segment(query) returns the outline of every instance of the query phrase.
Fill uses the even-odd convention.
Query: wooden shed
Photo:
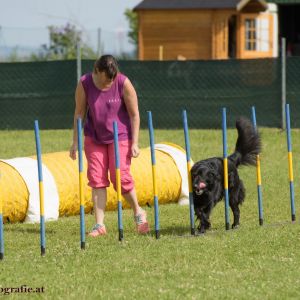
[[[259,58],[277,56],[277,46],[278,42],[276,5],[270,4],[263,0],[144,0],[133,9],[138,15],[138,51],[140,60],[153,60],[198,59]]]

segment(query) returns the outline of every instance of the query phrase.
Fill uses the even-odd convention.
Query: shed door
[[[213,21],[212,30],[212,58],[215,59],[227,59],[228,57],[228,18],[220,15],[221,16],[215,16]]]

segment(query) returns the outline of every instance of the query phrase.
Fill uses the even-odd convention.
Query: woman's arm
[[[128,78],[127,78],[124,83],[124,88],[123,92],[125,104],[128,112],[131,124],[132,138],[132,149],[131,149],[133,157],[137,157],[139,155],[139,151],[138,142],[139,137],[140,119],[138,107],[138,101],[136,92],[132,84]]]
[[[81,82],[79,82],[76,88],[75,95],[75,110],[74,115],[73,136],[73,143],[70,149],[70,156],[74,161],[76,158],[76,154],[78,146],[77,137],[77,119],[80,118],[83,120],[86,114],[87,107],[87,103],[85,94],[84,89]]]

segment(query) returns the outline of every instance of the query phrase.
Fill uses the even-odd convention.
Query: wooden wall
[[[160,60],[160,46],[163,47],[162,59],[166,60],[189,59],[187,60],[208,59],[228,59],[228,20],[233,15],[237,15],[236,37],[237,47],[236,58],[243,58],[272,57],[272,45],[270,44],[270,52],[244,51],[245,39],[244,16],[250,15],[254,16],[258,14],[240,14],[235,10],[142,10],[138,11],[139,23],[139,60]],[[267,15],[270,21],[270,43],[272,43],[272,36],[273,32],[272,23],[272,16]]]
[[[175,60],[181,55],[187,59],[197,59],[201,58],[206,59],[211,59],[211,33],[212,11],[183,10],[177,11],[178,10],[162,11],[148,10],[139,12],[139,59],[144,60],[155,60],[159,59],[159,46],[163,45],[163,60]]]

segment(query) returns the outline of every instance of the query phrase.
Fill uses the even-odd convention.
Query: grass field
[[[241,225],[238,230],[224,231],[224,203],[218,205],[212,214],[212,230],[203,236],[189,237],[189,224],[188,207],[174,204],[160,206],[161,238],[157,241],[152,233],[147,236],[140,236],[135,233],[131,211],[125,210],[123,215],[125,239],[123,243],[118,243],[117,212],[106,212],[106,224],[109,235],[96,239],[87,239],[86,251],[80,251],[79,230],[79,217],[67,217],[46,224],[47,253],[45,257],[40,257],[39,234],[39,225],[21,224],[5,224],[5,258],[0,264],[0,296],[4,295],[4,288],[17,288],[23,285],[33,288],[43,288],[43,293],[20,294],[10,293],[9,299],[37,298],[50,299],[242,299],[300,299],[300,216],[298,211],[300,147],[299,130],[292,130],[297,223],[291,225],[286,140],[285,132],[278,129],[261,129],[263,144],[261,160],[264,208],[264,227],[258,226],[258,216],[255,168],[245,167],[241,168],[240,173],[247,190],[246,200],[241,209]],[[1,146],[0,151],[0,158],[8,158],[35,154],[34,131],[0,131]],[[192,157],[194,161],[212,156],[222,156],[221,131],[211,130],[190,130]],[[42,152],[66,151],[69,147],[72,133],[67,130],[41,131]],[[168,141],[176,143],[184,147],[183,131],[155,130],[156,142]],[[236,130],[228,130],[228,147],[230,153],[233,149],[236,137]],[[140,147],[148,147],[148,132],[141,130]],[[86,221],[87,230],[93,225],[94,217],[87,214]],[[153,208],[145,208],[153,225]]]

